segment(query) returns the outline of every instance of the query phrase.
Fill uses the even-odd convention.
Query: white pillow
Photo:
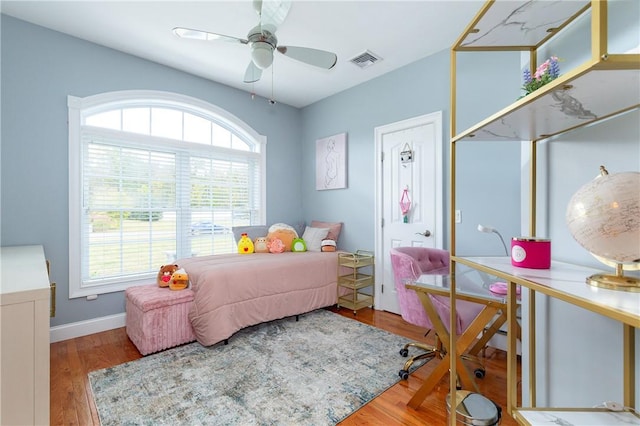
[[[329,228],[315,228],[307,226],[302,237],[306,244],[308,251],[321,251],[321,246],[322,240],[324,240],[329,232]]]

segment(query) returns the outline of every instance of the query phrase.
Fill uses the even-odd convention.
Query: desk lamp
[[[502,236],[496,229],[479,224],[477,228],[478,231],[488,233],[494,233],[498,235],[502,243],[505,250],[506,255],[509,256],[509,252]],[[507,284],[504,282],[495,282],[489,286],[490,291],[497,294],[507,295]],[[520,295],[521,291],[520,286],[516,286],[516,294]]]
[[[498,235],[500,239],[505,250],[505,254],[509,257],[509,252],[502,236],[497,230],[491,227],[485,226],[481,224],[479,224],[477,228],[478,231],[486,233],[494,233]]]

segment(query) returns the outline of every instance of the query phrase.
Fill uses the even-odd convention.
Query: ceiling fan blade
[[[262,74],[262,70],[255,65],[253,61],[250,61],[250,62],[246,70],[244,77],[244,82],[247,83],[252,83],[256,82],[260,79]]]
[[[233,42],[242,44],[246,44],[249,42],[247,40],[215,33],[181,27],[177,27],[173,29],[174,34],[182,38],[201,40],[205,41],[218,40],[229,42]]]
[[[274,34],[278,26],[283,23],[289,12],[291,5],[291,0],[261,0],[260,19],[260,26]]]
[[[337,55],[331,52],[311,48],[291,46],[278,46],[277,50],[284,55],[302,62],[319,67],[327,69],[330,69],[334,67],[337,61]]]

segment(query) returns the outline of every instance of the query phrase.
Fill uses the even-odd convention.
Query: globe
[[[577,242],[594,256],[607,264],[617,265],[617,274],[622,276],[622,269],[636,269],[640,264],[640,172],[625,172],[613,174],[608,174],[605,168],[601,165],[601,175],[584,185],[574,194],[569,202],[566,213],[566,220],[570,233]],[[637,281],[637,279],[630,278],[625,281]]]

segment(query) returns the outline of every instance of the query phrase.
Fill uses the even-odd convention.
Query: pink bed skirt
[[[126,305],[126,333],[143,356],[148,354],[196,340],[188,315],[194,300],[194,292],[190,289],[172,291],[167,288],[161,288],[154,284],[149,285],[130,287],[125,291]]]

